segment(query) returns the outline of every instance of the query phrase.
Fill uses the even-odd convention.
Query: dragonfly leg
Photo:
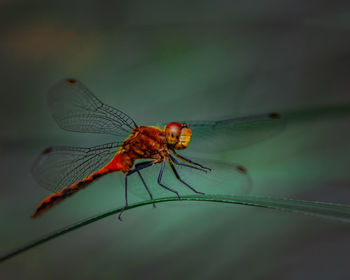
[[[125,189],[125,205],[121,211],[120,212],[118,216],[118,218],[121,222],[122,221],[121,216],[125,209],[127,208],[128,204],[127,189],[127,179],[128,175],[125,176],[125,181],[124,185]]]
[[[135,165],[135,168],[129,171],[125,176],[125,181],[124,185],[125,189],[125,204],[123,208],[119,214],[118,217],[119,220],[122,221],[121,217],[123,213],[128,206],[127,186],[127,177],[136,172],[139,172],[139,170],[146,168],[152,165],[154,163],[151,161],[147,161],[149,162],[143,162]]]
[[[137,172],[140,178],[143,183],[143,184],[149,195],[151,200],[153,200],[153,198],[152,194],[147,185],[139,170],[137,170]],[[156,208],[155,202],[154,204],[153,202],[153,207]]]
[[[182,160],[191,164],[196,165],[203,169],[205,169],[209,171],[211,171],[211,169],[200,164],[195,162],[180,155],[175,152],[175,150],[172,150],[172,151],[176,157],[180,158]],[[177,162],[173,160],[175,163]]]
[[[205,173],[211,170],[212,169],[206,168],[208,169],[201,168],[194,166],[186,164],[181,163],[176,160],[173,156],[169,154],[169,156],[172,162],[173,162],[177,165],[183,166],[198,170],[205,172]]]
[[[200,194],[204,195],[204,193],[202,192],[200,192],[195,189],[187,183],[186,182],[182,180],[174,166],[172,162],[173,161],[169,161],[169,163],[177,179],[182,183],[189,188],[194,192],[198,194]]]
[[[134,169],[140,170],[144,168],[143,166],[148,167],[152,165],[153,161],[146,161],[142,162],[135,164],[135,168],[130,171],[128,171],[133,173],[136,172],[136,170]],[[133,171],[134,171],[135,172],[131,172]]]
[[[158,178],[158,184],[162,187],[176,194],[179,200],[180,198],[181,200],[181,198],[178,192],[168,187],[163,184],[162,183],[161,181],[165,165],[165,161],[164,160],[161,164],[161,167]]]

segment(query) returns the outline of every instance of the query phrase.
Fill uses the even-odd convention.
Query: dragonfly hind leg
[[[147,162],[143,162],[135,165],[135,168],[129,171],[125,176],[125,181],[124,185],[125,189],[125,204],[123,208],[120,212],[118,216],[118,218],[121,222],[122,221],[121,217],[123,213],[128,206],[127,186],[127,180],[128,176],[132,175],[133,173],[138,172],[139,175],[145,187],[151,198],[152,199],[153,199],[152,195],[146,184],[141,175],[139,172],[139,170],[146,168],[152,165],[153,163],[153,161],[149,161]]]

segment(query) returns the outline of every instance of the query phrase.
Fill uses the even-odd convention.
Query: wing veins
[[[71,131],[75,131],[91,133],[97,133],[110,134],[126,138],[132,129],[138,126],[136,124],[128,115],[116,108],[106,105],[96,97],[93,93],[77,80],[62,80],[52,87],[49,93],[49,103],[55,119],[61,128]]]

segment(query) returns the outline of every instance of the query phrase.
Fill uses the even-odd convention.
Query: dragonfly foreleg
[[[164,160],[161,164],[161,168],[158,176],[158,184],[162,187],[176,194],[179,199],[181,199],[181,198],[178,192],[168,187],[163,184],[162,183],[161,181],[163,174],[165,163],[165,162]]]
[[[176,160],[173,156],[169,154],[169,156],[170,160],[174,162],[177,165],[183,166],[194,169],[199,170],[206,173],[207,172],[212,170],[208,168],[205,168],[207,169],[197,167],[195,166],[190,165],[181,163]]]
[[[202,192],[200,192],[195,189],[187,183],[181,179],[181,178],[174,166],[172,162],[173,161],[169,161],[169,163],[177,179],[182,183],[189,188],[194,192],[198,194],[203,194],[204,196],[204,193]]]
[[[153,162],[151,161],[148,162],[143,162],[135,165],[135,168],[129,171],[125,176],[125,181],[124,185],[125,189],[125,204],[123,208],[120,212],[118,216],[118,218],[121,222],[122,221],[121,216],[122,214],[128,206],[127,186],[127,177],[136,172],[139,172],[139,170],[146,168],[152,165]],[[148,190],[147,186],[146,189]]]
[[[200,164],[195,162],[180,155],[175,152],[176,151],[172,149],[172,151],[176,157],[180,158],[182,160],[191,164],[196,165],[203,169],[210,171],[211,171],[211,169]],[[175,162],[173,163],[180,164],[178,163],[176,162],[178,161],[172,160]],[[186,166],[188,165],[181,164],[179,165],[183,165]],[[173,159],[173,157],[171,158]]]

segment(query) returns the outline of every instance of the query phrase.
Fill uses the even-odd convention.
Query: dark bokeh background
[[[252,195],[285,197],[350,204],[349,176],[349,116],[336,107],[350,105],[349,82],[350,50],[350,9],[347,1],[144,1],[4,1],[0,2],[0,67],[1,71],[0,134],[0,165],[1,169],[0,202],[0,254],[41,235],[107,209],[122,205],[123,192],[117,174],[108,176],[61,204],[38,220],[31,220],[29,216],[38,202],[48,194],[46,190],[39,188],[28,172],[35,156],[45,147],[54,144],[72,144],[84,146],[102,143],[107,137],[61,131],[51,117],[46,104],[46,91],[56,80],[74,76],[82,81],[105,102],[127,112],[139,123],[150,124],[179,119],[216,119],[274,111],[286,114],[287,126],[280,134],[253,146],[212,156],[220,160],[240,163],[248,168],[253,182]],[[346,224],[325,221],[317,218],[240,206],[183,202],[160,204],[156,210],[149,206],[126,212],[123,224],[110,217],[57,239],[0,265],[0,279],[137,279],[349,279],[350,226]]]

